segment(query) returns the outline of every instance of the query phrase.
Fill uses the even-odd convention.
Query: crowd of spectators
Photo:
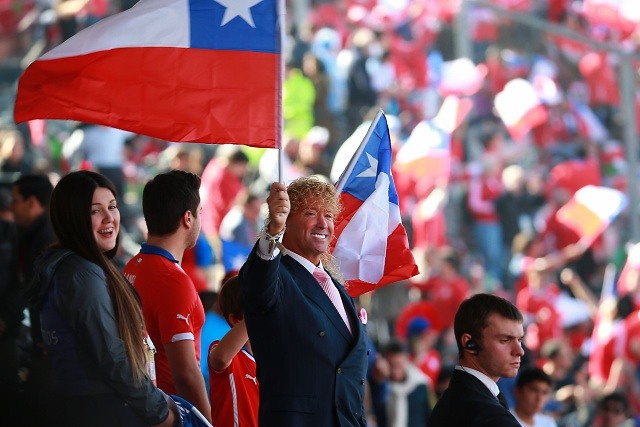
[[[407,144],[418,124],[432,121],[449,95],[472,104],[463,121],[445,132],[447,168],[439,175],[394,164],[393,177],[399,193],[401,214],[421,274],[362,296],[358,302],[369,310],[369,335],[379,351],[381,373],[391,371],[394,384],[409,376],[416,387],[426,387],[425,405],[434,405],[458,357],[451,324],[459,302],[475,292],[493,292],[512,300],[523,313],[526,321],[526,364],[539,367],[552,379],[552,392],[543,410],[560,426],[607,425],[602,411],[611,401],[629,417],[640,416],[640,343],[639,248],[628,238],[629,219],[624,211],[594,242],[587,244],[555,215],[582,187],[593,185],[627,191],[628,154],[625,150],[617,73],[621,64],[615,51],[640,52],[640,19],[629,1],[505,0],[494,2],[510,11],[526,13],[616,48],[605,52],[569,37],[538,31],[470,2],[467,27],[473,57],[457,58],[454,40],[458,2],[450,1],[310,0],[307,18],[298,23],[288,13],[283,92],[284,121],[282,177],[286,183],[299,176],[316,174],[334,183],[365,133],[374,112],[382,108],[388,119],[395,155]],[[109,132],[94,125],[55,121],[35,121],[17,126],[5,119],[0,128],[0,161],[2,185],[9,185],[22,173],[33,171],[49,173],[53,180],[72,169],[108,170],[121,185],[126,211],[123,261],[134,254],[145,233],[138,200],[145,182],[159,172],[178,167],[203,176],[203,239],[184,259],[200,292],[216,292],[224,275],[236,268],[263,224],[262,205],[270,183],[278,178],[276,150],[196,144],[178,144],[141,135]],[[28,53],[21,43],[42,41],[45,49],[58,44],[76,30],[132,5],[108,0],[83,2],[79,11],[63,15],[56,1],[23,2],[22,19],[30,9],[40,11],[27,36],[14,37],[3,61]],[[534,109],[524,115],[518,128],[496,106],[513,81],[526,82],[535,94]],[[374,398],[370,402],[370,425],[398,425],[383,415],[397,413],[397,401]],[[506,380],[500,384],[515,407],[515,383]],[[635,62],[635,98],[640,100],[639,60]],[[510,105],[516,111],[525,100],[516,96]]]

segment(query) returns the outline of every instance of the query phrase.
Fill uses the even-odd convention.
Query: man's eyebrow
[[[524,337],[524,335],[518,336],[506,333],[501,333],[497,334],[498,339],[499,338],[508,339],[512,340],[513,339],[523,339]]]

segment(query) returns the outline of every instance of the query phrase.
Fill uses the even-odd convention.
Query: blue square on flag
[[[196,48],[220,50],[234,50],[275,53],[280,50],[278,46],[279,35],[276,31],[278,27],[276,23],[277,17],[274,2],[277,0],[189,0],[191,31],[190,29],[191,47]]]

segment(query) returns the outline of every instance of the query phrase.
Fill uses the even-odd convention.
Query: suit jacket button
[[[361,381],[361,385],[365,385],[365,379],[361,379],[360,383]]]
[[[343,369],[339,367],[337,370],[337,374],[341,374],[343,371],[341,370]]]
[[[320,331],[319,334],[320,337],[324,337],[326,335],[326,331]]]

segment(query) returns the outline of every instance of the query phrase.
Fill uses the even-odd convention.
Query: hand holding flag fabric
[[[383,112],[379,111],[361,145],[336,185],[343,208],[335,222],[335,238],[330,249],[340,265],[340,269],[348,284],[347,289],[351,296],[355,297],[385,285],[412,277],[418,274],[418,269],[409,247],[407,236],[401,221],[397,194],[391,173],[391,144],[387,122]]]
[[[134,7],[93,24],[45,54],[28,67],[19,81],[14,117],[17,123],[34,119],[67,119],[105,125],[176,142],[232,143],[261,147],[275,147],[279,132],[281,73],[278,0],[140,0]]]

